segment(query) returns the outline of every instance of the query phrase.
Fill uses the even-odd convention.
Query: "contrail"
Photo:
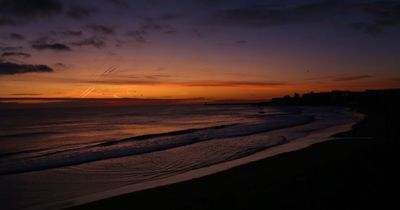
[[[85,94],[86,96],[86,93],[93,87],[89,87],[83,92],[82,92],[81,96],[82,98]]]
[[[101,76],[105,76],[111,73],[117,69],[117,67],[115,66],[113,66],[109,68],[100,75]]]
[[[98,75],[98,78],[94,81],[97,82],[102,78],[100,77],[104,77],[110,74],[118,69],[118,67],[116,66],[112,66],[110,67],[103,72],[102,74]],[[86,97],[95,90],[95,87],[91,87],[87,88],[81,95],[81,98],[85,98]]]
[[[84,98],[90,94],[95,88],[96,87],[92,87],[81,97]]]

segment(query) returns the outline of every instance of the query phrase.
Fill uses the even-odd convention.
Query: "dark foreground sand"
[[[352,131],[336,135],[344,138],[317,144],[302,150],[279,155],[222,172],[193,180],[115,197],[76,207],[70,209],[363,209],[367,208],[388,209],[391,204],[397,205],[398,189],[396,185],[398,177],[396,171],[399,165],[397,161],[399,154],[398,142],[400,134],[399,109],[391,104],[383,107],[363,107],[360,111],[366,114],[366,118],[355,126]]]

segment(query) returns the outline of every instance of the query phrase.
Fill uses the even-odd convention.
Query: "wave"
[[[314,118],[310,116],[294,115],[281,115],[277,116],[269,116],[256,123],[236,123],[214,126],[203,128],[196,128],[163,133],[150,134],[115,140],[111,140],[96,144],[79,148],[63,150],[52,150],[33,157],[0,163],[0,175],[21,173],[80,164],[101,160],[141,154],[170,149],[200,142],[214,140],[223,139],[231,137],[245,136],[273,130],[296,126],[312,122]]]
[[[34,132],[22,133],[14,134],[0,135],[0,140],[3,139],[13,138],[22,137],[31,137],[45,135],[60,134],[60,132],[46,131],[42,132]]]

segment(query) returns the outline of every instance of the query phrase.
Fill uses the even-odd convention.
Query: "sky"
[[[123,98],[175,100],[262,100],[297,92],[396,88],[400,87],[400,0],[375,1],[361,0],[213,0],[0,0],[0,98]]]

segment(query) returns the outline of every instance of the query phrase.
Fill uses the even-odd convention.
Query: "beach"
[[[126,210],[130,209],[147,210],[199,210],[318,209],[323,210],[390,209],[397,205],[397,172],[400,132],[400,0],[146,0],[0,0],[0,210]]]
[[[0,190],[3,195],[0,200],[6,209],[58,209],[76,206],[122,195],[202,177],[280,154],[305,148],[316,143],[330,140],[331,135],[348,130],[363,117],[345,107],[324,106],[320,107],[265,107],[261,109],[253,105],[236,105],[214,106],[192,105],[186,106],[137,107],[127,107],[123,109],[63,109],[37,110],[38,115],[29,115],[29,120],[18,112],[9,112],[10,118],[16,119],[4,125],[11,129],[3,129],[3,153],[0,164]],[[25,129],[23,134],[13,135],[15,127]],[[157,111],[156,115],[139,114],[144,111]],[[50,115],[44,121],[41,117],[43,114]],[[6,152],[12,148],[12,153]]]
[[[383,106],[375,107],[366,105],[357,109],[366,116],[362,121],[355,125],[351,131],[337,134],[330,141],[319,143],[298,151],[281,154],[215,174],[184,182],[123,195],[79,206],[71,209],[347,209],[386,208],[395,203],[395,195],[390,191],[396,189],[395,184],[398,183],[395,173],[395,161],[399,131],[397,121],[399,113],[394,104],[387,104]]]

